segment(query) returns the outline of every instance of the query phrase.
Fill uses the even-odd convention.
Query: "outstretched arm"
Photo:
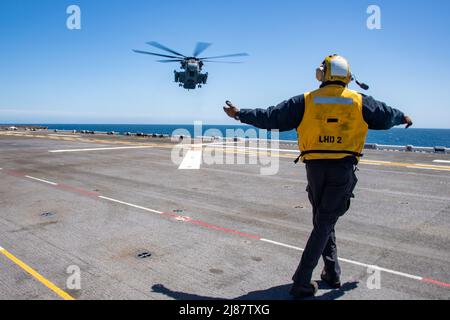
[[[266,109],[242,109],[240,110],[228,101],[226,102],[227,106],[223,108],[227,115],[246,124],[252,125],[258,128],[270,130],[277,129],[280,131],[289,131],[298,127],[303,117],[305,106],[304,95],[299,95],[281,103],[276,106],[273,106]]]
[[[369,126],[369,129],[376,130],[386,130],[398,125],[406,124],[406,128],[409,128],[413,124],[411,119],[407,116],[401,111],[397,109],[388,106],[384,103],[376,100],[372,97],[363,95],[363,115],[364,119]]]

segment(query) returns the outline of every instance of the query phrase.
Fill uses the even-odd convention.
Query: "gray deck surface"
[[[262,177],[259,165],[202,165],[200,170],[180,170],[171,160],[171,145],[159,140],[100,136],[66,138],[44,134],[0,134],[0,246],[32,268],[56,286],[78,299],[290,299],[288,292],[292,277],[312,227],[310,205],[305,191],[306,179],[303,165],[294,165],[292,161],[296,154],[281,156],[279,174]],[[390,162],[362,163],[358,173],[359,181],[350,211],[338,222],[337,231],[339,256],[353,261],[343,261],[342,290],[331,290],[321,283],[317,299],[450,299],[450,164],[437,163],[432,160],[450,160],[449,155],[367,151],[364,159]],[[4,255],[0,254],[0,299],[60,299],[60,297]],[[381,289],[367,288],[368,273],[366,265],[374,265],[390,270],[381,272]],[[66,289],[67,267],[77,265],[81,270],[81,290]],[[48,150],[131,146],[138,144],[153,144],[151,148],[106,150],[52,153]],[[147,250],[153,255],[145,259],[135,258],[140,250]],[[318,280],[322,265],[321,261],[313,277]],[[34,180],[30,176],[52,182],[56,185]],[[45,212],[52,212],[51,216],[41,216]],[[286,145],[280,148],[294,148]]]

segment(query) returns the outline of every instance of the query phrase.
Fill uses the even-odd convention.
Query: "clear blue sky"
[[[338,53],[349,59],[353,72],[372,87],[367,93],[412,115],[417,127],[450,128],[450,1],[356,0],[334,1],[266,0],[189,1],[167,0],[0,0],[0,123],[192,123],[195,119],[209,123],[235,123],[226,118],[221,108],[224,100],[230,99],[241,107],[268,107],[292,96],[317,88],[313,71],[328,53]],[[245,51],[250,54],[242,65],[208,64],[205,69],[210,73],[209,83],[200,90],[186,91],[173,83],[173,71],[177,65],[155,63],[153,57],[135,54],[132,49],[152,49],[144,43],[153,39],[175,49],[190,54],[197,40],[215,43],[206,53],[210,56]],[[72,4],[80,5],[82,13],[82,30],[72,32],[66,28],[66,8]],[[367,7],[371,4],[380,5],[382,30],[366,29]]]

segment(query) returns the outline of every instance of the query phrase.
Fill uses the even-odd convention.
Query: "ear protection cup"
[[[325,77],[325,74],[322,66],[317,68],[316,69],[316,78],[319,82],[323,82]]]
[[[316,79],[320,82],[324,82],[325,80],[326,70],[326,66],[325,59],[317,69],[316,67]]]

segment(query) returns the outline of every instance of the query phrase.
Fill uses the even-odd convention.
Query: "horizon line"
[[[192,123],[45,123],[41,122],[31,123],[25,123],[8,122],[4,123],[0,123],[0,126],[8,125],[11,126],[18,125],[16,126],[37,125],[45,126],[54,125],[129,125],[133,126],[152,125],[156,125],[179,126],[192,126],[196,124]],[[230,126],[248,126],[252,127],[252,125],[247,124],[243,123],[237,124],[228,124],[212,123],[208,123],[202,122],[202,125],[207,125]],[[425,129],[446,130],[450,130],[450,128],[434,127],[413,127],[407,129]],[[404,129],[400,126],[397,126],[390,129]]]

